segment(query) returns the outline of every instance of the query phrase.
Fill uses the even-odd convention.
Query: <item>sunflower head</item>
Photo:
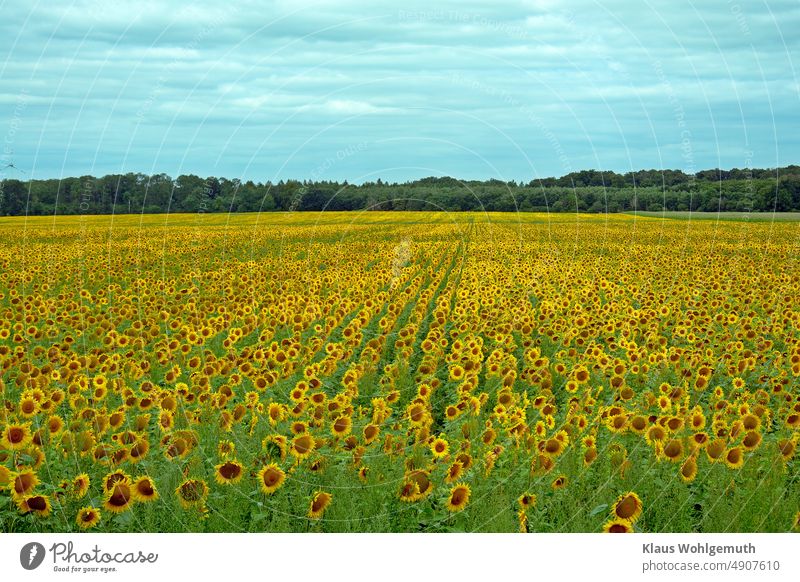
[[[527,511],[527,510],[536,505],[537,499],[536,495],[531,493],[524,493],[518,497],[518,504],[521,510]]]
[[[121,513],[130,509],[133,501],[132,489],[130,485],[129,481],[117,481],[106,493],[103,506],[107,511],[114,513]]]
[[[469,501],[471,493],[470,487],[464,483],[459,483],[451,488],[446,504],[447,509],[451,512],[458,512],[463,510]]]
[[[442,437],[438,437],[433,440],[430,446],[431,453],[433,454],[434,458],[439,459],[443,458],[447,456],[449,451],[449,443]]]
[[[286,476],[284,472],[277,464],[273,463],[265,466],[257,473],[259,486],[264,493],[269,495],[273,493],[283,485]]]
[[[21,513],[31,513],[39,517],[46,517],[50,515],[51,509],[50,498],[46,495],[37,494],[35,495],[27,495],[18,499],[18,506]]]
[[[90,480],[88,474],[84,473],[79,475],[74,478],[71,484],[71,493],[75,498],[79,499],[84,497],[87,493],[89,489],[90,485]]]
[[[634,533],[633,524],[629,521],[621,519],[613,519],[605,523],[603,527],[603,532],[608,533]]]
[[[0,447],[8,450],[15,451],[23,449],[28,445],[32,438],[32,435],[29,423],[13,423],[5,426],[0,437]]]
[[[637,494],[633,492],[629,492],[619,496],[613,505],[611,511],[612,517],[614,521],[624,520],[633,523],[639,518],[642,512],[643,505]]]
[[[13,497],[21,498],[31,494],[33,490],[39,483],[38,477],[35,471],[29,468],[23,468],[13,475],[11,486],[11,492]]]
[[[134,481],[132,487],[132,495],[134,500],[138,502],[145,503],[153,501],[159,497],[154,481],[148,476],[141,476]]]
[[[208,487],[204,480],[198,479],[185,479],[176,489],[176,494],[182,506],[187,509],[191,507],[203,505],[208,494]]]
[[[316,492],[311,501],[309,506],[308,517],[312,519],[316,519],[321,518],[327,508],[333,499],[332,495],[323,491]]]
[[[89,529],[97,525],[101,518],[100,510],[90,505],[79,510],[76,517],[76,522],[79,527],[84,530]]]
[[[218,484],[227,485],[238,483],[242,479],[244,472],[243,466],[235,460],[227,460],[215,466],[215,479]]]

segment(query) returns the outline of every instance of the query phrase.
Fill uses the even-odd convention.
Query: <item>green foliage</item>
[[[277,211],[360,210],[535,211],[609,213],[635,211],[783,212],[800,210],[800,166],[774,169],[706,170],[690,175],[674,170],[644,170],[622,174],[589,170],[571,173],[561,177],[532,180],[528,184],[496,180],[463,181],[450,177],[430,177],[403,183],[369,182],[359,185],[329,181],[316,182],[282,181],[275,184],[182,174],[174,179],[164,174],[148,176],[143,174],[108,175],[98,178],[91,176],[23,181],[7,180],[0,183],[0,215],[52,215],[190,212],[200,213]]]

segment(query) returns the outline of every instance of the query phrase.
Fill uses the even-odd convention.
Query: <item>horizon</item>
[[[135,173],[218,176],[273,183],[289,179],[359,183],[380,179],[398,184],[429,176],[457,176],[464,180],[533,181],[590,168],[622,174],[644,168],[679,169],[691,175],[700,168],[778,168],[800,158],[796,119],[800,88],[793,61],[799,44],[800,9],[794,1],[771,2],[769,6],[696,6],[690,2],[633,6],[618,0],[567,3],[550,0],[506,0],[493,4],[444,2],[434,7],[416,0],[399,9],[384,1],[361,7],[358,2],[247,2],[225,7],[206,1],[176,8],[149,2],[139,5],[81,0],[69,6],[7,6],[0,26],[6,57],[0,67],[2,114],[0,118],[0,179],[56,179],[73,176]]]
[[[15,180],[22,182],[33,180],[41,181],[77,179],[88,177],[99,179],[109,176],[125,175],[129,174],[142,175],[150,178],[154,176],[165,175],[174,181],[181,176],[193,176],[206,179],[213,178],[232,181],[238,179],[222,175],[207,175],[192,173],[173,175],[162,172],[149,174],[142,172],[131,170],[124,173],[96,174],[78,174],[66,176],[55,176],[31,178],[25,174],[19,177],[11,177],[0,175],[0,182]],[[472,178],[468,179],[450,175],[421,175],[401,181],[388,181],[379,176],[369,181],[356,182],[345,177],[340,180],[318,180],[318,184],[326,182],[359,186],[366,184],[374,184],[379,181],[384,185],[405,185],[428,179],[451,179],[464,183],[497,181],[497,178],[486,177]],[[612,170],[602,170],[595,168],[574,169],[570,174],[536,177],[529,180],[504,180],[505,183],[515,182],[518,186],[525,186],[533,182],[565,178],[570,175],[585,172],[596,172],[604,174],[615,174],[621,176],[625,176],[641,172],[684,172],[677,168],[644,168],[619,173]],[[740,171],[744,172],[775,171],[778,178],[781,170],[800,167],[800,163],[791,163],[778,167],[753,167],[707,168],[695,170],[693,174],[683,173],[689,177],[693,177],[706,172],[733,172]],[[262,185],[292,182],[306,183],[315,181],[305,178],[287,177],[274,182],[265,179],[251,178],[247,180],[241,180],[242,183],[251,182]]]

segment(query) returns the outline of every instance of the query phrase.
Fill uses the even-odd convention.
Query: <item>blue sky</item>
[[[772,167],[800,162],[800,50],[800,3],[795,1],[597,1],[503,0],[476,2],[286,1],[262,2],[120,2],[104,0],[0,2],[0,130],[2,165],[12,162],[28,174],[7,167],[0,177],[57,177],[128,172],[213,175],[247,179],[406,180],[435,174],[474,179],[528,180],[590,168],[619,171],[646,168],[678,168],[688,172],[715,167]]]

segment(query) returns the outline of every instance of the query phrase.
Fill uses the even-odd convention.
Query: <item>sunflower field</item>
[[[3,532],[496,532],[786,532],[800,527],[800,262],[798,222],[679,220],[625,216],[456,213],[304,213],[7,218],[0,220],[0,520]]]

